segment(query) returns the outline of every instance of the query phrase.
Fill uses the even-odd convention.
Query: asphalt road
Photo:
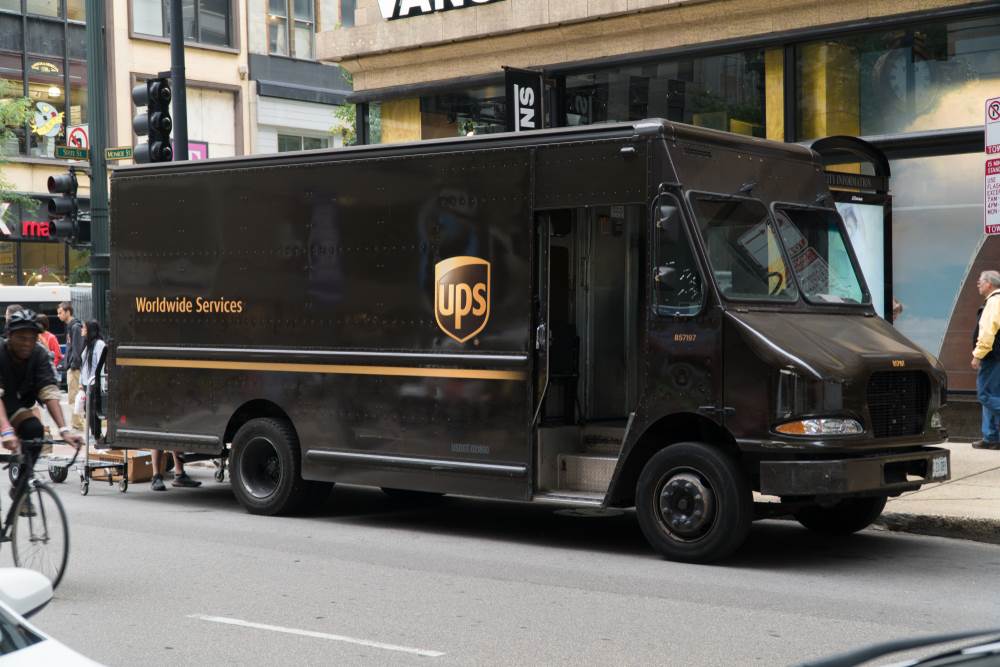
[[[338,487],[327,504],[309,517],[275,518],[248,516],[236,503],[227,483],[214,483],[208,470],[192,470],[204,488],[155,494],[143,483],[123,494],[95,482],[88,497],[80,497],[75,479],[58,487],[71,519],[72,547],[67,574],[52,603],[32,620],[44,630],[93,659],[111,665],[419,664],[424,665],[786,665],[885,639],[1000,624],[1000,546],[870,530],[844,541],[816,537],[790,521],[756,523],[748,545],[732,560],[720,566],[694,566],[661,561],[646,546],[632,512],[600,517],[574,516],[556,508],[453,498],[413,506],[393,501],[376,490]],[[5,547],[0,562],[10,565],[10,549]]]

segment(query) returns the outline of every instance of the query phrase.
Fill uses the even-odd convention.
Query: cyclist
[[[82,444],[82,438],[67,427],[60,404],[60,392],[47,351],[37,343],[42,329],[34,312],[27,308],[10,314],[6,323],[6,339],[0,347],[0,386],[4,410],[0,411],[0,442],[7,450],[17,450],[20,439],[29,440],[44,438],[44,427],[32,410],[37,401],[43,403],[49,412],[65,442],[79,448]],[[26,460],[20,471],[31,470],[41,448],[32,448],[24,452]]]

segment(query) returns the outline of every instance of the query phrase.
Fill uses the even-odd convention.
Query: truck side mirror
[[[656,225],[658,230],[664,230],[676,226],[679,221],[679,210],[677,206],[666,204],[659,206],[659,218]]]

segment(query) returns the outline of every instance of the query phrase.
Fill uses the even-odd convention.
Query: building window
[[[564,103],[562,110],[565,125],[586,125],[595,123],[632,121],[656,117],[753,136],[764,136],[765,87],[763,50],[756,49],[735,53],[615,67],[566,76]]]
[[[995,16],[951,22],[931,23],[893,30],[840,36],[835,39],[805,43],[797,46],[796,90],[798,139],[807,139],[838,134],[865,136],[923,131],[977,125],[983,122],[983,100],[993,96],[1000,81],[1000,17]]]
[[[232,46],[232,11],[231,0],[184,0],[182,11],[182,20],[185,40],[213,46]],[[170,37],[170,0],[132,0],[133,31],[138,34],[166,37]]]
[[[355,23],[356,0],[340,0],[340,22],[341,26],[347,28],[354,27]]]
[[[269,52],[273,55],[287,56],[302,59],[314,59],[314,37],[316,28],[314,0],[269,0],[268,27]]]
[[[321,149],[330,147],[330,139],[327,137],[315,137],[284,134],[278,133],[278,152],[283,152]]]

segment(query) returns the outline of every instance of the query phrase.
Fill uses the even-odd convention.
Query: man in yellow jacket
[[[980,308],[971,365],[977,372],[977,395],[983,411],[982,426],[983,439],[972,444],[974,448],[985,449],[1000,449],[1000,352],[996,349],[1000,339],[997,334],[1000,329],[1000,271],[983,271],[977,282],[978,291],[985,299],[984,305]]]

